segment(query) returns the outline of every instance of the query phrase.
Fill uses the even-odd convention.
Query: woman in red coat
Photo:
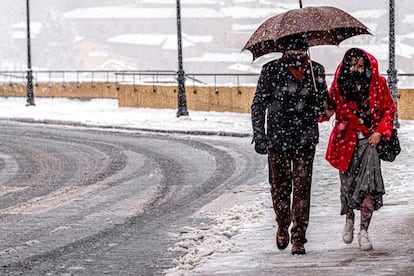
[[[343,241],[348,244],[352,243],[354,234],[354,209],[361,210],[360,232],[358,238],[360,248],[364,250],[372,250],[372,244],[368,236],[367,232],[373,211],[379,209],[382,205],[382,195],[385,193],[378,154],[375,147],[383,139],[390,139],[393,128],[394,114],[396,109],[385,78],[379,74],[377,59],[362,49],[352,48],[345,53],[343,60],[338,66],[329,92],[332,107],[335,112],[335,122],[330,137],[326,155],[326,159],[331,165],[339,170],[341,185],[341,215],[346,215],[346,221],[343,233]]]

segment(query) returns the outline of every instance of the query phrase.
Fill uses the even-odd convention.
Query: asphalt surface
[[[226,191],[258,175],[254,172],[264,163],[256,155],[243,149],[249,143],[248,138],[236,138],[244,142],[221,141],[214,138],[172,134],[92,130],[83,128],[7,122],[2,122],[0,137],[0,250],[0,275],[159,275],[172,265],[171,260],[178,257],[180,253],[168,251],[174,244],[175,240],[171,234],[184,225],[194,224],[195,218],[190,215]]]

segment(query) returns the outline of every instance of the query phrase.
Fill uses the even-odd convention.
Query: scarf
[[[288,69],[292,74],[295,78],[296,82],[299,83],[302,79],[305,73],[306,68],[309,62],[309,56],[305,54],[303,63],[298,67],[288,66]],[[282,57],[282,58],[287,65],[288,63],[287,56],[284,54]]]

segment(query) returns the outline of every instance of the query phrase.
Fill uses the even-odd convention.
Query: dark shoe
[[[289,242],[289,236],[288,229],[285,230],[279,227],[278,228],[276,236],[276,241],[277,247],[279,250],[283,250],[284,249],[288,246]]]
[[[293,242],[292,245],[292,255],[301,255],[306,254],[306,251],[303,243],[299,242]]]

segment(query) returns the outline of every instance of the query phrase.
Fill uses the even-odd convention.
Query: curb
[[[61,125],[77,127],[105,129],[112,130],[120,130],[137,131],[158,133],[179,134],[195,135],[206,136],[216,136],[239,137],[241,138],[246,137],[251,137],[251,134],[234,132],[218,131],[189,130],[172,130],[152,129],[129,127],[124,127],[104,125],[87,124],[79,122],[66,121],[43,119],[45,120],[39,120],[27,118],[0,118],[1,121],[6,121],[35,124],[56,125]]]

